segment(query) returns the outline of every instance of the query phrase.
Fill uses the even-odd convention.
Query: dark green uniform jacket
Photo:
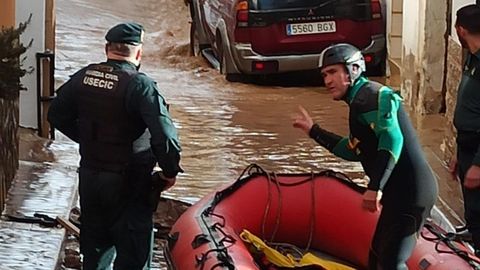
[[[464,65],[462,78],[459,86],[455,111],[454,116],[454,124],[457,130],[457,147],[458,175],[463,184],[466,174],[472,165],[480,166],[480,50],[473,54],[469,54]],[[468,231],[472,233],[472,237],[475,249],[479,252],[480,248],[480,189],[474,189],[462,188],[464,200],[465,218]]]
[[[134,65],[125,61],[108,60],[104,63],[91,65],[77,72],[59,89],[57,98],[53,101],[49,110],[48,119],[52,125],[73,140],[80,143],[81,161],[81,166],[101,170],[116,170],[127,165],[140,166],[150,164],[156,160],[166,176],[171,177],[182,171],[179,164],[181,150],[176,130],[170,117],[165,100],[159,93],[156,83],[145,74],[137,72]]]
[[[476,152],[472,164],[480,166],[480,50],[473,54],[468,54],[463,70],[462,80],[458,90],[457,101],[454,116],[454,124],[458,133],[457,141],[460,147],[472,149]]]

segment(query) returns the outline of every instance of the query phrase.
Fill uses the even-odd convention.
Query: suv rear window
[[[283,9],[300,8],[310,8],[327,5],[339,0],[252,0],[254,9],[259,10]],[[354,4],[363,3],[367,0],[342,0],[340,4]]]

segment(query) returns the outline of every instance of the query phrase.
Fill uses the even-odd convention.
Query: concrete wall
[[[44,38],[45,34],[45,0],[39,0],[33,1],[29,0],[16,0],[16,24],[27,21],[30,15],[32,16],[31,21],[26,30],[21,37],[21,42],[28,44],[33,39],[32,45],[24,55],[26,59],[24,63],[24,67],[36,67],[36,61],[35,54],[38,52],[43,52],[45,47],[45,42]],[[20,125],[24,127],[34,128],[38,128],[37,116],[36,69],[34,72],[25,75],[21,80],[21,82],[26,89],[26,91],[21,91],[20,96]]]
[[[449,160],[455,154],[456,150],[455,138],[456,132],[453,126],[453,115],[455,107],[458,85],[461,77],[463,58],[462,48],[452,35],[451,37],[450,35],[448,45],[447,63],[446,70],[447,68],[446,89],[446,109],[445,116],[446,122],[445,137],[441,147],[444,154],[444,160]]]
[[[23,68],[28,69],[35,68],[36,64],[35,54],[38,52],[43,52],[45,47],[45,0],[38,0],[34,1],[28,0],[3,0],[0,9],[0,25],[5,26],[16,26],[27,21],[30,15],[32,16],[30,23],[20,38],[21,42],[26,45],[33,39],[32,45],[22,57],[27,57],[23,63]],[[20,125],[27,127],[38,128],[37,117],[37,107],[36,103],[37,98],[36,89],[36,69],[32,72],[27,74],[21,78],[21,83],[26,89],[20,92]]]
[[[387,29],[389,29],[389,33],[388,33],[390,45],[389,48],[389,57],[396,59],[401,59],[402,55],[402,43],[403,21],[403,0],[390,0],[392,1],[391,5],[390,10]]]
[[[426,8],[426,18],[424,30],[424,49],[422,62],[423,74],[423,78],[421,78],[420,93],[424,96],[418,101],[417,106],[422,108],[421,111],[427,113],[439,113],[442,107],[444,99],[443,88],[445,73],[445,63],[447,43],[445,36],[447,29],[447,2],[450,0],[428,0]]]
[[[404,0],[403,5],[403,24],[402,35],[403,39],[402,54],[402,82],[401,89],[407,105],[411,106],[414,111],[421,114],[428,113],[438,113],[442,107],[443,101],[443,94],[444,70],[446,46],[445,34],[447,26],[447,2],[450,0]]]
[[[382,7],[384,12],[384,16],[386,20],[387,38],[388,57],[396,61],[401,60],[402,52],[402,40],[403,18],[402,14],[403,10],[403,0],[385,0]]]
[[[403,24],[402,35],[403,39],[402,48],[402,64],[401,71],[402,77],[401,90],[405,100],[405,104],[412,106],[413,104],[413,100],[418,97],[419,81],[420,74],[419,73],[419,62],[420,56],[419,51],[420,33],[420,13],[425,13],[425,8],[423,4],[425,0],[405,0],[403,4]]]

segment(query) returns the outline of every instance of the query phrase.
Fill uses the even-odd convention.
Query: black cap
[[[143,43],[144,30],[143,26],[137,23],[120,23],[110,29],[107,33],[105,39],[109,42],[118,43],[122,43],[134,45],[138,45]]]
[[[463,7],[458,10],[456,14],[457,16],[456,22],[456,26],[460,26],[466,29],[471,33],[476,34],[480,34],[480,20],[478,19],[480,16],[480,5],[476,4],[472,4]]]

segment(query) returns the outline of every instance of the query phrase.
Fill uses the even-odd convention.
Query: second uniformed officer
[[[468,52],[464,66],[461,81],[458,88],[457,101],[455,109],[453,122],[457,132],[456,145],[457,143],[457,154],[450,166],[451,172],[455,174],[455,180],[457,173],[462,185],[462,189],[464,200],[464,213],[467,227],[469,232],[471,232],[476,255],[480,257],[480,120],[480,22],[479,18],[480,14],[480,5],[472,4],[463,7],[458,10],[455,26],[458,38],[463,48],[467,49]]]
[[[143,27],[136,23],[121,23],[107,31],[105,51],[108,58],[106,62],[90,65],[76,72],[58,91],[58,96],[51,104],[47,118],[52,125],[80,145],[79,195],[82,213],[81,224],[80,249],[84,257],[83,269],[109,269],[114,257],[114,269],[144,269],[149,267],[152,238],[152,206],[149,199],[149,194],[152,188],[151,171],[157,161],[162,170],[161,176],[167,183],[167,188],[175,183],[176,175],[182,171],[180,165],[180,146],[176,130],[169,114],[165,100],[159,93],[155,82],[146,75],[138,71],[142,54],[142,45],[144,33]]]

